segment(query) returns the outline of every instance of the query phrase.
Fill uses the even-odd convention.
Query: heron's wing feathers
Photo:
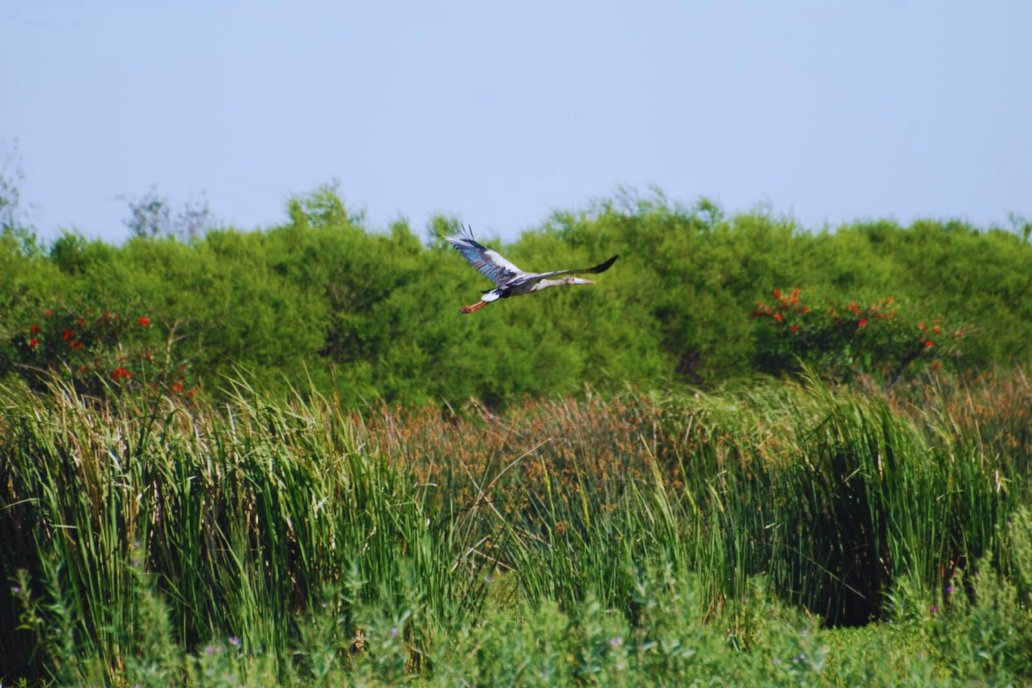
[[[459,235],[445,237],[463,256],[466,260],[484,276],[500,286],[525,273],[520,269],[495,251],[482,245],[470,236]]]
[[[617,255],[600,264],[590,268],[578,269],[572,269],[556,271],[536,275],[539,279],[543,279],[563,275],[572,274],[595,273],[595,274],[604,272],[610,268],[619,256]]]

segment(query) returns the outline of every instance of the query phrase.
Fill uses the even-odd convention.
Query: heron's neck
[[[546,279],[542,279],[534,285],[531,291],[537,291],[551,287],[560,286],[564,284],[563,280]]]

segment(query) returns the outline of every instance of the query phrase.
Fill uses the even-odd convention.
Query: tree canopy
[[[1015,233],[949,221],[920,221],[906,227],[890,221],[860,222],[821,232],[805,231],[790,219],[757,212],[728,215],[707,200],[686,208],[661,198],[616,197],[579,211],[560,212],[501,251],[529,271],[588,265],[618,253],[622,259],[591,288],[558,289],[500,302],[471,316],[458,313],[489,284],[436,235],[423,243],[403,221],[373,232],[329,188],[290,201],[287,223],[251,233],[219,228],[188,240],[143,231],[118,247],[69,233],[45,247],[8,228],[0,238],[0,375],[25,377],[48,368],[110,377],[113,367],[132,372],[139,356],[179,386],[218,388],[222,377],[245,373],[268,388],[313,388],[352,404],[382,399],[393,402],[460,402],[473,396],[492,404],[525,395],[572,393],[584,387],[711,385],[760,372],[780,374],[806,363],[859,374],[897,372],[898,364],[963,368],[1029,362],[1032,357],[1032,245]],[[101,336],[101,316],[135,322],[146,317],[148,328],[120,327],[117,340]],[[441,217],[433,223],[437,234],[455,227]]]

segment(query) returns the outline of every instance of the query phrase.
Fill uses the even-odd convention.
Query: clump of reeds
[[[236,637],[245,648],[262,648],[278,657],[294,630],[294,616],[323,601],[329,592],[349,587],[352,604],[377,599],[392,603],[415,594],[429,610],[442,615],[462,609],[468,600],[454,571],[463,568],[463,549],[455,542],[454,523],[425,509],[412,484],[355,443],[351,425],[325,402],[273,405],[240,385],[227,403],[184,402],[160,396],[91,401],[60,385],[47,396],[4,395],[0,466],[0,539],[5,553],[0,568],[5,579],[21,578],[24,598],[49,631],[45,634],[3,633],[3,656],[53,668],[71,663],[76,655],[95,656],[114,672],[124,667],[137,646],[133,628],[141,607],[133,580],[143,574],[167,604],[171,627],[179,644],[191,648],[211,637]],[[0,622],[6,630],[18,626],[19,610],[5,601],[0,607]],[[345,625],[354,628],[348,616],[350,604],[342,612]]]
[[[44,395],[0,387],[0,574],[13,585],[11,596],[0,599],[0,663],[22,674],[69,683],[120,683],[133,675],[196,682],[205,671],[293,679],[367,674],[390,684],[414,675],[457,678],[475,663],[486,677],[505,674],[477,659],[493,633],[511,634],[512,614],[553,635],[568,627],[586,642],[578,681],[589,681],[591,665],[662,672],[650,649],[684,634],[669,624],[715,622],[736,651],[764,652],[769,599],[809,610],[829,624],[858,624],[899,614],[899,589],[932,599],[981,567],[996,567],[1014,582],[1018,610],[1027,609],[1029,590],[1000,533],[1029,493],[1027,405],[1032,387],[1020,374],[1006,379],[943,383],[915,395],[773,381],[709,394],[596,396],[528,401],[498,415],[476,404],[457,410],[374,408],[357,414],[314,395],[275,400],[236,383],[220,402],[143,393],[91,399],[57,383]],[[812,669],[821,665],[819,648],[796,638]],[[672,655],[659,664],[696,671]],[[676,619],[661,611],[678,604]]]

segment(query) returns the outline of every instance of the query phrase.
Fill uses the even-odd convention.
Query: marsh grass
[[[350,584],[355,604],[374,600],[397,606],[408,595],[440,615],[463,611],[477,600],[455,586],[465,562],[453,539],[460,530],[447,521],[429,518],[412,484],[354,444],[345,424],[335,422],[329,405],[314,403],[300,411],[289,404],[273,406],[239,386],[223,407],[183,404],[163,397],[97,401],[82,398],[61,385],[46,400],[5,397],[3,533],[5,578],[12,579],[22,570],[43,628],[62,627],[55,637],[4,633],[4,657],[30,657],[35,668],[55,668],[55,678],[64,679],[59,667],[79,656],[97,657],[110,670],[109,683],[124,670],[139,641],[132,632],[140,609],[137,580],[142,575],[167,605],[171,630],[179,644],[192,648],[213,637],[236,637],[244,651],[260,651],[274,658],[286,656],[287,640],[296,634],[294,617],[332,590]],[[4,628],[15,628],[14,609],[7,608]]]
[[[625,395],[525,402],[500,416],[476,404],[460,409],[376,407],[358,415],[312,393],[272,400],[238,381],[219,402],[142,394],[91,399],[56,381],[45,395],[9,386],[0,390],[0,545],[0,572],[13,591],[0,599],[0,656],[7,681],[19,675],[63,685],[300,684],[438,682],[444,685],[614,685],[689,680],[812,682],[815,676],[890,686],[893,675],[947,682],[957,677],[1028,675],[1027,657],[1009,649],[988,665],[954,644],[949,654],[892,655],[900,670],[891,675],[868,667],[886,643],[869,628],[895,628],[911,645],[938,636],[947,614],[929,615],[928,608],[949,609],[949,623],[1027,629],[1031,573],[1026,504],[1029,480],[1028,377],[1018,375],[884,392],[828,387],[816,381],[762,383],[705,395]],[[872,623],[854,648],[824,628]],[[971,592],[964,606],[943,591],[962,585]]]
[[[442,416],[436,411],[407,412],[382,408],[362,425],[368,443],[399,467],[412,468],[446,493],[479,505],[485,526],[506,529],[510,554],[497,556],[504,565],[518,561],[527,593],[555,599],[583,599],[589,590],[607,604],[629,599],[635,567],[652,558],[704,575],[710,610],[741,596],[751,576],[763,575],[771,593],[790,603],[805,606],[831,624],[857,625],[884,618],[886,595],[898,575],[913,575],[932,588],[990,548],[1000,514],[1027,497],[1028,443],[1012,380],[1000,380],[1000,398],[993,402],[991,382],[977,383],[978,399],[956,389],[932,388],[920,402],[846,388],[831,389],[813,379],[799,383],[764,384],[718,394],[685,396],[627,395],[618,398],[528,402],[503,419],[474,408],[472,413]],[[474,487],[492,485],[491,497],[476,496]],[[997,402],[1004,417],[996,419],[989,410]]]

